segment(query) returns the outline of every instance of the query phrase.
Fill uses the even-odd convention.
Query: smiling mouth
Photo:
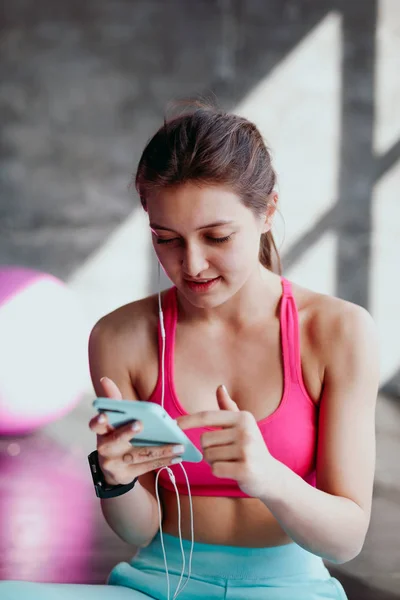
[[[185,278],[185,280],[194,283],[206,283],[214,280],[218,278],[216,277],[212,278],[204,279],[189,279]]]

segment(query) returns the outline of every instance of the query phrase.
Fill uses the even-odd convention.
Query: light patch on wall
[[[151,241],[147,214],[140,207],[119,227],[112,234],[104,243],[72,276],[68,282],[69,287],[76,292],[81,300],[90,328],[102,316],[120,306],[146,296],[148,292],[148,284],[150,273]]]
[[[372,259],[370,285],[371,313],[378,327],[380,337],[381,367],[381,379],[384,384],[398,370],[400,362],[400,332],[399,305],[400,285],[399,281],[400,271],[400,207],[399,200],[400,178],[400,159],[396,164],[375,186],[373,196],[373,214]]]
[[[374,149],[376,153],[382,154],[389,150],[398,140],[400,136],[400,9],[398,0],[379,0],[378,21],[376,33],[376,75],[375,92],[376,104],[374,138]]]
[[[262,81],[252,91],[239,105],[235,111],[255,122],[261,131],[267,143],[271,148],[278,177],[282,213],[285,221],[285,249],[312,227],[314,222],[329,209],[337,195],[340,135],[341,77],[341,16],[333,12],[327,15],[287,57]],[[277,218],[278,233],[276,242],[281,246],[282,236],[282,225]],[[319,286],[319,277],[325,277],[325,273],[315,271],[313,281],[315,286]]]
[[[317,243],[309,248],[302,256],[300,261],[291,268],[285,274],[288,278],[302,286],[324,294],[335,295],[335,275],[337,248],[337,237],[335,233],[329,231],[320,237]]]

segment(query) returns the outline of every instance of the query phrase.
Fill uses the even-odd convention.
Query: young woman
[[[173,286],[161,294],[166,336],[164,407],[199,448],[205,459],[200,463],[185,463],[192,495],[195,538],[190,580],[180,595],[181,599],[314,600],[347,598],[339,582],[330,575],[322,559],[342,564],[360,553],[369,526],[375,458],[375,409],[379,377],[376,328],[369,314],[357,305],[303,288],[281,276],[271,228],[277,205],[276,178],[267,149],[256,126],[244,118],[196,104],[191,111],[165,123],[146,146],[137,169],[136,187],[148,216],[155,252]],[[190,498],[179,460],[180,448],[167,447],[135,448],[128,441],[136,434],[130,425],[113,430],[104,415],[91,420],[89,426],[97,435],[98,462],[109,487],[128,484],[138,476],[136,484],[121,496],[99,500],[106,520],[119,537],[140,549],[130,563],[119,563],[109,574],[106,586],[37,586],[38,598],[57,589],[57,598],[77,597],[113,599],[126,598],[168,598],[159,522],[155,475],[163,465],[172,468],[180,494],[183,544],[187,564],[191,543]],[[158,312],[158,299],[156,294],[120,308],[100,320],[92,331],[89,347],[92,379],[97,395],[162,403],[162,341]],[[179,583],[182,564],[176,494],[165,468],[158,475],[164,545],[167,557],[172,597]]]

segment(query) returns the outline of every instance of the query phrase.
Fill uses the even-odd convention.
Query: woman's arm
[[[113,396],[112,381],[121,393],[124,400],[139,400],[133,387],[130,367],[134,367],[132,352],[135,338],[129,336],[130,346],[129,351],[124,346],[124,336],[118,335],[119,328],[114,321],[118,315],[114,314],[101,319],[92,330],[89,342],[89,360],[92,382],[97,396]],[[155,472],[149,472],[140,476],[134,488],[122,496],[100,500],[102,512],[107,523],[119,537],[129,544],[139,547],[148,545],[156,534],[159,528],[159,519],[158,506],[154,490]],[[100,379],[105,376],[111,378],[111,382],[100,383]]]
[[[303,548],[335,563],[347,562],[358,555],[363,546],[370,519],[375,462],[375,412],[379,378],[378,336],[374,322],[368,312],[358,306],[340,301],[341,307],[337,315],[330,319],[328,306],[324,318],[330,320],[329,328],[325,330],[325,348],[327,358],[322,398],[320,402],[317,459],[317,489],[313,488],[283,464],[276,461],[276,484],[264,493],[261,499],[271,511],[289,536]]]

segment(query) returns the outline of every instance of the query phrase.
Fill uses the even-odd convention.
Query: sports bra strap
[[[289,376],[291,381],[298,383],[301,371],[300,341],[298,317],[298,309],[292,291],[292,287],[289,281],[282,277],[281,279],[283,291],[281,310],[281,321],[282,343],[283,356],[285,372],[285,377]]]
[[[287,297],[292,296],[292,289],[291,282],[286,279],[283,277],[281,277],[281,281],[283,290],[283,294]]]

